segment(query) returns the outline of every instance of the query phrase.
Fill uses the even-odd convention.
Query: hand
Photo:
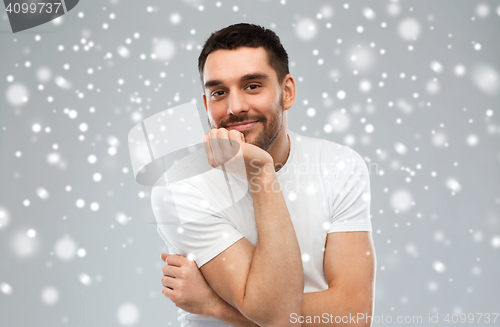
[[[265,168],[274,171],[273,159],[268,152],[252,144],[245,142],[244,135],[240,132],[236,130],[228,130],[225,128],[212,129],[203,137],[203,141],[205,148],[209,164],[214,168],[221,169],[222,164],[227,172],[240,174],[246,176],[248,180],[261,174]]]
[[[222,299],[214,292],[204,278],[201,272],[194,261],[182,256],[162,253],[160,258],[168,264],[161,269],[164,276],[160,279],[163,286],[162,294],[167,297],[179,308],[190,313],[202,315],[210,316]]]

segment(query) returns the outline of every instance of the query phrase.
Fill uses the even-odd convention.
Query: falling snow
[[[229,22],[256,22],[277,32],[287,50],[298,93],[294,106],[287,111],[288,127],[297,133],[346,145],[359,152],[370,170],[371,194],[359,194],[364,201],[370,200],[373,236],[377,257],[376,314],[398,315],[404,312],[415,315],[448,312],[491,312],[500,306],[493,281],[499,275],[500,231],[500,147],[500,69],[497,36],[500,29],[500,5],[492,1],[466,1],[455,11],[455,1],[444,0],[432,5],[421,2],[389,1],[304,3],[287,0],[257,1],[250,6],[242,1],[183,0],[177,3],[154,1],[132,8],[125,1],[111,0],[107,3],[78,4],[72,13],[23,33],[2,33],[0,140],[1,151],[0,206],[0,269],[0,300],[10,325],[36,325],[41,319],[48,325],[79,325],[82,304],[89,318],[103,319],[102,308],[111,309],[110,321],[121,326],[155,325],[160,321],[168,326],[177,326],[178,309],[161,295],[159,253],[171,250],[157,234],[150,202],[151,190],[135,183],[127,136],[130,129],[144,119],[194,98],[201,114],[205,114],[196,60],[208,35]],[[25,296],[35,300],[34,315],[14,316]],[[316,259],[314,253],[301,253],[302,264],[312,264]],[[318,196],[318,185],[305,185],[309,196]],[[306,226],[326,233],[331,227],[328,221],[319,226]],[[301,201],[294,191],[283,194],[287,201]],[[188,226],[176,228],[177,233],[188,234]],[[204,201],[196,205],[208,209],[211,203]],[[8,18],[5,14],[4,31],[8,30]],[[163,311],[149,311],[161,304]],[[162,140],[175,143],[175,137]]]
[[[68,236],[64,236],[64,237],[57,241],[54,248],[55,253],[58,258],[64,261],[67,261],[73,259],[76,253],[77,249],[77,248],[76,244],[72,238]]]
[[[129,303],[127,303],[120,306],[117,312],[117,318],[120,325],[127,326],[135,325],[139,319],[140,315],[139,310],[136,305]]]

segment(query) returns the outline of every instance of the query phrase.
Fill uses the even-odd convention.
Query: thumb
[[[162,253],[161,254],[161,259],[166,262],[166,257],[167,259],[168,254]]]

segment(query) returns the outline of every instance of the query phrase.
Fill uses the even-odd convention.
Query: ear
[[[294,78],[289,74],[288,73],[285,77],[283,85],[283,106],[284,110],[289,110],[287,109],[291,108],[295,101],[296,97],[296,86]]]
[[[202,94],[203,99],[203,103],[206,111],[208,112],[207,103],[206,95],[204,91]]]

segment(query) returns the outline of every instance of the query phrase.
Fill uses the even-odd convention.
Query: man
[[[151,197],[159,232],[169,248],[171,254],[161,254],[167,265],[163,266],[162,293],[180,308],[182,326],[305,326],[346,325],[369,326],[372,313],[375,275],[375,254],[371,237],[370,208],[370,185],[367,167],[360,155],[348,147],[328,141],[298,135],[287,128],[287,110],[291,108],[296,98],[296,84],[288,69],[288,57],[275,33],[256,25],[236,24],[213,33],[206,42],[199,58],[199,68],[203,89],[203,102],[212,128],[203,138],[206,156],[195,156],[191,161],[206,160],[214,170],[228,168],[238,155],[245,166],[246,176],[234,174],[231,185],[247,182],[248,192],[233,205],[227,207],[227,197],[220,187],[211,187],[210,178],[198,179],[196,183],[184,183],[182,197],[167,187],[153,187]],[[177,213],[187,211],[197,219],[172,219]]]

